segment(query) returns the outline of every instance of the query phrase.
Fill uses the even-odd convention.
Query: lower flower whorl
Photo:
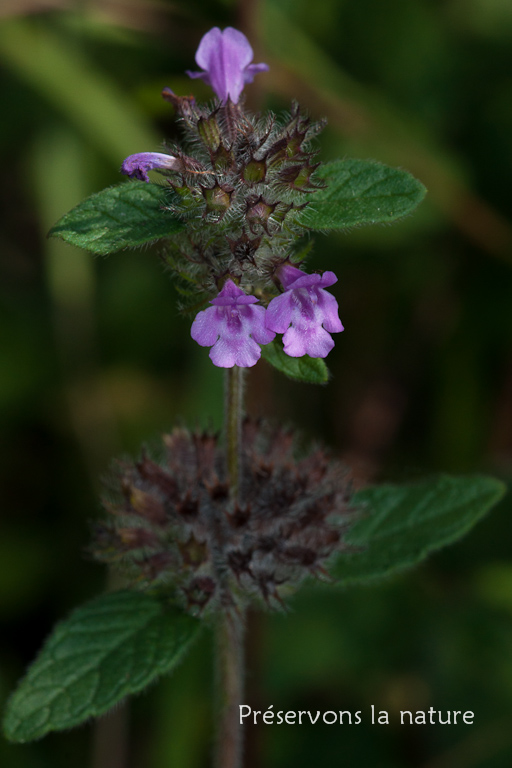
[[[295,459],[296,441],[290,432],[246,421],[243,428],[243,448],[239,503],[231,501],[223,450],[214,434],[192,433],[179,429],[164,437],[165,454],[159,463],[145,455],[137,463],[119,463],[111,487],[113,499],[105,503],[106,519],[97,525],[93,551],[96,558],[121,569],[132,578],[134,586],[158,588],[170,593],[192,613],[244,605],[251,600],[276,606],[308,575],[328,575],[326,569],[332,556],[347,549],[343,536],[355,515],[349,504],[349,485],[345,469],[318,447],[302,458]]]

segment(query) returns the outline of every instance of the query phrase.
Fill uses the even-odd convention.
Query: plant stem
[[[242,702],[243,690],[243,616],[233,605],[227,605],[222,608],[218,618],[217,629],[217,681],[219,716],[216,751],[216,768],[241,768],[242,760],[242,735],[239,723],[239,706]],[[231,502],[236,504],[239,498],[240,484],[240,465],[241,431],[243,412],[243,369],[236,366],[226,371],[225,410],[225,432],[226,460]]]
[[[218,703],[220,711],[220,717],[217,736],[216,768],[241,768],[242,762],[242,734],[239,722],[239,706],[242,702],[243,690],[243,619],[233,611],[225,610],[219,615],[217,630],[217,667]]]
[[[240,452],[241,428],[243,413],[243,369],[235,366],[227,370],[226,379],[225,422],[225,432],[227,463],[227,469],[230,486],[230,494],[232,501],[237,502],[239,493]]]

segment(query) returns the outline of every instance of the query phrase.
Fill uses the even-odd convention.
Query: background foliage
[[[330,123],[322,138],[322,158],[363,157],[407,168],[427,185],[430,194],[415,215],[400,224],[316,237],[311,267],[335,270],[340,280],[335,289],[345,329],[328,361],[334,377],[325,388],[289,382],[261,362],[249,376],[248,411],[295,422],[309,438],[323,438],[355,469],[357,483],[408,480],[432,471],[484,471],[510,479],[512,463],[512,218],[512,11],[501,0],[328,0],[211,1],[90,0],[86,2],[6,0],[0,6],[1,123],[0,146],[4,178],[1,190],[0,391],[3,520],[0,541],[0,695],[5,698],[56,620],[106,587],[106,573],[81,556],[98,503],[99,480],[114,455],[130,453],[184,416],[190,422],[221,424],[222,374],[189,338],[190,321],[176,313],[178,296],[150,248],[98,259],[45,236],[52,223],[85,196],[119,181],[118,169],[126,154],[160,148],[163,138],[177,135],[170,108],[158,95],[163,86],[209,99],[208,88],[185,77],[200,37],[212,25],[242,27],[271,69],[247,91],[254,108],[287,109],[292,97]],[[509,498],[462,543],[435,556],[419,569],[375,587],[304,592],[288,616],[251,616],[249,627],[248,703],[257,709],[363,709],[360,727],[284,726],[248,728],[247,768],[346,763],[383,768],[507,768],[512,756],[512,539]],[[12,768],[86,768],[195,767],[207,765],[211,739],[211,658],[205,636],[171,677],[98,724],[19,747],[0,742],[0,762]],[[396,711],[427,708],[474,710],[475,726],[398,727]],[[390,727],[370,727],[367,714],[371,703],[392,713]]]

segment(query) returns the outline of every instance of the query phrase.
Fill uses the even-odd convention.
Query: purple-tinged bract
[[[289,264],[284,264],[276,274],[286,291],[271,301],[267,309],[266,318],[266,327],[277,333],[283,333],[284,352],[292,357],[301,357],[305,355],[315,358],[325,358],[335,345],[330,333],[344,331],[338,315],[338,305],[336,299],[324,289],[337,282],[337,278],[333,272],[327,271],[322,274],[307,274]]]
[[[255,74],[269,70],[267,63],[251,64],[253,57],[253,51],[249,42],[243,33],[231,27],[221,31],[218,27],[214,27],[203,36],[196,53],[196,62],[203,72],[196,72],[186,71],[191,78],[201,78],[212,87],[220,100],[225,103],[228,99],[237,104],[244,85],[253,81]]]
[[[265,309],[261,306],[254,306],[259,300],[254,296],[249,296],[231,280],[227,280],[217,297],[210,302],[213,306],[198,313],[192,325],[191,337],[202,346],[212,346],[209,357],[217,367],[230,368],[234,366],[253,367],[261,356],[260,344],[270,343],[276,334],[265,326]]]

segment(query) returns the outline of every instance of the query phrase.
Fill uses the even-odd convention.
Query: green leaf
[[[318,169],[318,177],[326,182],[327,187],[309,195],[309,204],[303,213],[302,222],[308,227],[315,230],[342,229],[367,224],[392,222],[403,217],[412,212],[423,199],[426,193],[425,187],[408,172],[372,161],[353,159],[345,159],[326,164]]]
[[[64,215],[50,231],[49,235],[61,238],[71,244],[101,255],[106,255],[127,247],[139,246],[156,240],[173,236],[184,228],[184,224],[165,208],[169,205],[172,192],[164,186],[138,181],[132,181],[108,188],[91,196]]]
[[[121,591],[100,596],[77,609],[65,620],[58,624],[9,701],[4,722],[5,734],[10,741],[23,742],[39,738],[51,731],[66,729],[78,725],[91,717],[101,715],[126,696],[140,691],[159,676],[176,666],[198,631],[201,622],[178,610],[166,610],[156,598],[143,593]]]
[[[302,382],[317,384],[325,384],[329,378],[329,371],[323,359],[319,358],[312,358],[307,355],[300,358],[291,357],[284,352],[281,341],[275,340],[261,347],[262,357],[271,365],[291,379]]]
[[[343,585],[355,582],[367,581],[413,565],[421,561],[431,552],[455,541],[468,532],[504,495],[507,487],[498,480],[484,476],[456,477],[442,475],[437,478],[409,485],[385,485],[366,488],[354,494],[352,503],[363,508],[363,517],[353,527],[345,539],[358,550],[339,556],[331,572]]]

